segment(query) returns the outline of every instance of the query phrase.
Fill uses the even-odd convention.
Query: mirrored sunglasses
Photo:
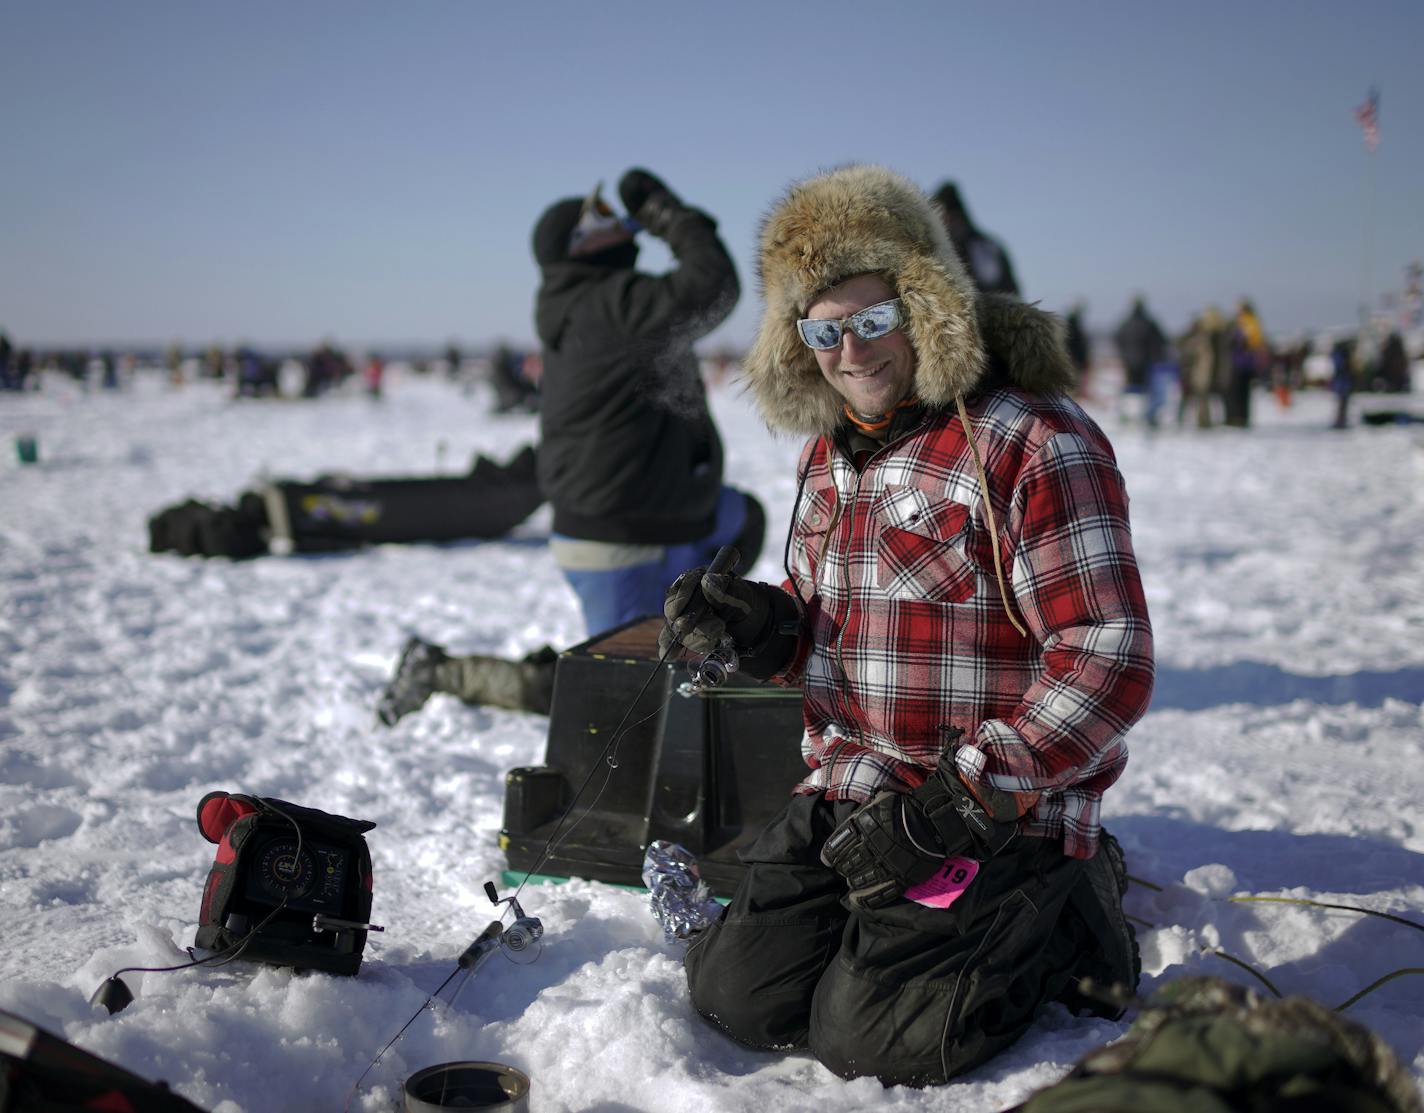
[[[841,344],[844,328],[848,327],[860,339],[868,341],[880,338],[902,326],[906,320],[901,299],[897,298],[869,306],[841,319],[799,319],[796,326],[803,342],[812,349],[821,350],[833,349]]]

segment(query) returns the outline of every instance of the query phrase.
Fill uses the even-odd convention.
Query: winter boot
[[[412,636],[403,650],[392,679],[378,700],[377,713],[380,722],[391,727],[403,716],[421,708],[437,688],[436,681],[437,668],[449,659],[441,648]]]
[[[448,657],[439,662],[434,669],[435,690],[455,695],[467,704],[490,706],[548,715],[552,700],[554,672],[558,653],[546,645],[519,661],[480,655]]]
[[[1058,999],[1074,1013],[1086,1012],[1116,1020],[1124,1010],[1117,1002],[1135,994],[1140,976],[1141,966],[1136,934],[1123,912],[1122,897],[1129,885],[1124,856],[1119,842],[1104,829],[1096,856],[1086,862],[1084,871],[1071,894],[1063,917],[1075,922],[1063,925],[1079,933],[1085,945],[1074,967],[1072,979]]]

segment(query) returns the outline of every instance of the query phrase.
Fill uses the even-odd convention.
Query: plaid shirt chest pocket
[[[876,498],[870,512],[877,529],[876,548],[877,586],[893,599],[953,603],[967,601],[974,593],[976,585],[975,567],[968,554],[970,513],[965,504],[934,497],[918,488],[889,488]]]
[[[808,493],[801,503],[795,527],[794,571],[801,585],[809,595],[814,593],[820,565],[826,546],[828,534],[838,520],[837,494],[834,486],[827,484]]]

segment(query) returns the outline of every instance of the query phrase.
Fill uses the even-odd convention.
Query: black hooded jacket
[[[1150,367],[1166,358],[1168,343],[1165,334],[1142,302],[1138,300],[1115,334],[1115,340],[1124,366],[1127,384],[1133,387],[1146,386]]]
[[[679,265],[662,276],[632,270],[634,254],[629,245],[586,258],[567,259],[566,201],[547,211],[535,234],[535,252],[544,277],[536,301],[536,326],[543,348],[541,428],[538,468],[540,486],[554,509],[553,531],[582,540],[670,545],[700,539],[712,532],[722,479],[723,449],[709,409],[692,343],[724,320],[737,302],[739,287],[734,266],[712,220],[697,210],[685,209],[664,236]]]
[[[998,240],[981,230],[972,219],[955,183],[947,182],[940,186],[933,199],[940,209],[956,254],[967,269],[974,283],[981,292],[1020,295],[1019,285],[1007,251]]]

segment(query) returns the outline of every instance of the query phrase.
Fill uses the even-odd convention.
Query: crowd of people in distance
[[[1213,304],[1202,311],[1179,336],[1171,337],[1148,310],[1145,297],[1139,295],[1112,336],[1123,367],[1123,397],[1141,399],[1141,418],[1148,427],[1159,427],[1175,393],[1177,425],[1208,429],[1218,424],[1242,429],[1251,427],[1253,396],[1268,391],[1282,408],[1290,407],[1293,394],[1307,388],[1327,387],[1337,399],[1333,428],[1347,428],[1350,397],[1359,390],[1386,393],[1408,393],[1412,388],[1410,361],[1402,332],[1397,328],[1371,326],[1356,333],[1272,343],[1251,300],[1242,297],[1230,317]],[[1075,329],[1082,335],[1074,315],[1069,316],[1070,347]],[[1123,418],[1132,416],[1124,406]]]
[[[122,390],[142,369],[161,369],[170,384],[178,388],[194,378],[230,384],[233,398],[316,398],[354,383],[372,399],[382,398],[391,356],[382,351],[346,351],[331,340],[323,340],[312,351],[266,350],[246,342],[229,348],[217,343],[196,352],[176,342],[161,350],[79,347],[44,349],[14,346],[7,333],[0,329],[0,391],[39,391],[48,375],[59,376],[85,389]],[[470,386],[485,381],[494,392],[494,411],[500,413],[536,413],[538,408],[541,355],[499,342],[486,353],[466,354],[452,341],[439,356],[402,354],[400,358],[416,375],[441,374]]]
[[[38,351],[29,346],[16,348],[5,331],[0,330],[0,391],[20,392],[41,389],[44,375],[48,373],[60,374],[86,386],[96,383],[106,389],[118,389],[136,364],[136,357],[131,353],[118,353],[110,348],[92,350],[87,348]]]

